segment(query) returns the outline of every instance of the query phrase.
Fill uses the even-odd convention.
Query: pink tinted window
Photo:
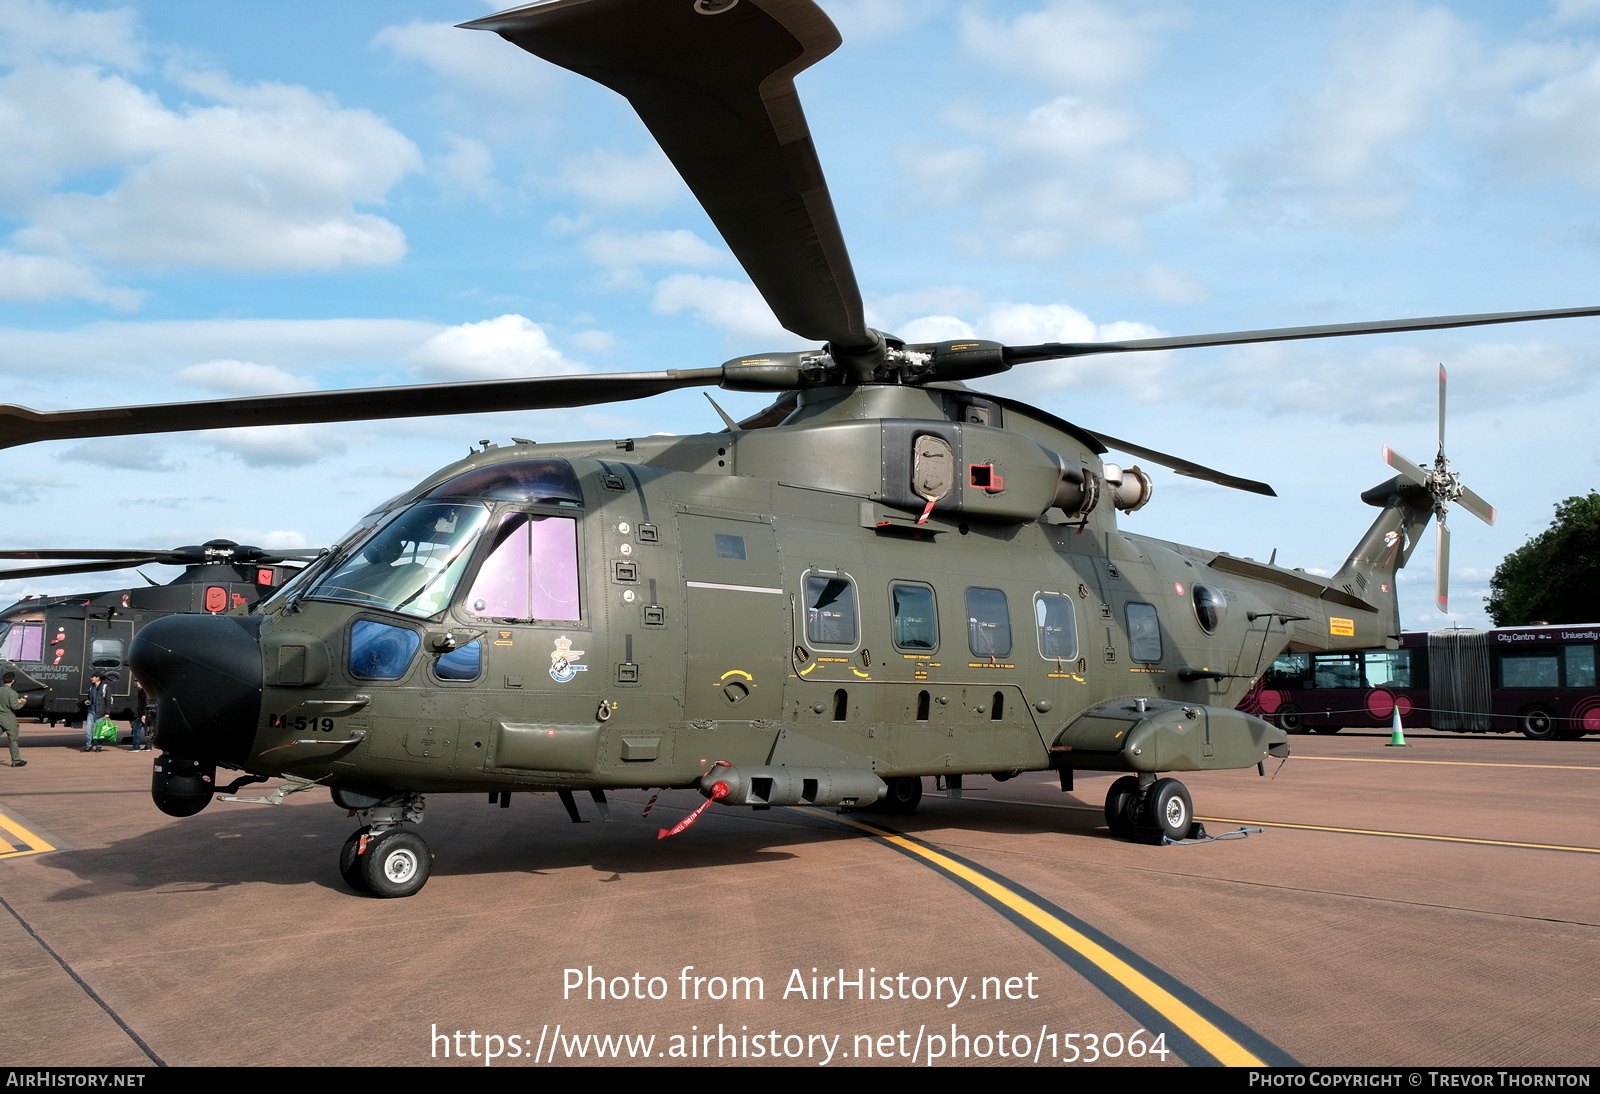
[[[7,659],[17,662],[37,662],[42,660],[43,636],[43,627],[39,624],[15,624],[9,633],[4,648],[0,653]]]
[[[465,608],[472,614],[495,618],[576,621],[580,618],[576,522],[568,518],[512,513],[504,517],[497,531],[493,545],[465,599]]]

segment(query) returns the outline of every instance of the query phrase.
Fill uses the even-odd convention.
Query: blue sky
[[[0,398],[41,409],[541,373],[703,367],[747,351],[793,348],[622,99],[483,33],[452,28],[491,9],[472,0],[251,6],[182,3],[91,6],[0,0]],[[1019,343],[1577,305],[1600,296],[1600,3],[1043,3],[823,0],[845,44],[797,80],[874,325],[912,339],[974,334]],[[1130,531],[1331,572],[1372,517],[1356,495],[1384,478],[1383,443],[1426,463],[1435,450],[1435,367],[1451,370],[1450,458],[1502,517],[1492,529],[1457,510],[1453,523],[1453,619],[1481,626],[1481,600],[1498,559],[1548,524],[1555,502],[1596,486],[1596,320],[1044,364],[979,384],[1102,431],[1275,484],[1279,499],[1259,499],[1155,470],[1155,501],[1123,522]],[[703,397],[691,392],[586,410],[44,444],[0,451],[7,546],[173,546],[219,536],[284,548],[328,543],[368,509],[487,438],[565,439],[720,429]],[[1431,536],[1400,586],[1407,628],[1449,625],[1431,606]],[[0,582],[0,599],[138,582],[129,576]],[[758,408],[761,396],[716,393],[735,416]]]

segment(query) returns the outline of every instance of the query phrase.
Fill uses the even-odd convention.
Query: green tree
[[[1491,579],[1491,596],[1485,599],[1488,613],[1497,626],[1515,626],[1537,621],[1553,623],[1584,623],[1600,621],[1600,493],[1592,491],[1585,496],[1573,496],[1555,506],[1555,519],[1549,528],[1504,558]]]

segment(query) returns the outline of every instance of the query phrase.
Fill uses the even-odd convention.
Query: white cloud
[[[143,61],[131,17],[110,13],[61,13],[40,4],[8,5],[0,21],[0,51],[14,60],[0,79],[0,147],[6,148],[6,170],[0,173],[0,211],[18,223],[0,277],[0,294],[22,296],[14,271],[30,261],[38,274],[33,299],[78,298],[129,308],[139,303],[137,293],[105,286],[96,265],[128,268],[191,267],[247,271],[329,269],[394,262],[405,252],[404,236],[396,225],[357,206],[380,203],[395,184],[421,164],[411,141],[368,110],[347,109],[305,88],[272,84],[238,85],[221,73],[168,72],[196,101],[171,109],[129,74]]]
[[[579,331],[571,340],[578,348],[591,352],[600,353],[608,352],[617,344],[617,337],[611,332],[595,329]]]
[[[1004,23],[970,11],[963,14],[962,37],[967,49],[996,68],[1015,73],[1049,87],[1082,87],[1101,88],[1126,82],[1144,71],[1158,47],[1153,33],[1171,24],[1169,20],[1155,12],[1131,14],[1090,0],[1054,0],[1040,10],[1022,14]]]
[[[185,368],[176,373],[175,378],[182,382],[195,384],[221,394],[245,396],[308,390],[316,386],[307,378],[293,375],[277,367],[260,365],[252,362],[229,359],[216,359]]]
[[[755,288],[748,283],[684,273],[667,277],[657,285],[653,306],[657,312],[670,315],[688,311],[707,323],[721,327],[727,332],[730,341],[747,340],[786,345],[794,343],[796,337],[779,326],[770,309]]]
[[[157,472],[170,472],[182,470],[185,465],[181,462],[170,458],[166,451],[143,437],[124,437],[120,438],[102,438],[85,442],[68,450],[62,455],[64,459],[109,469]]]
[[[943,5],[931,0],[832,0],[827,7],[827,14],[837,27],[845,41],[856,44],[888,37],[914,26],[936,14]]]
[[[542,375],[574,374],[582,370],[552,346],[543,328],[520,315],[503,315],[494,319],[447,328],[430,338],[410,355],[418,375],[432,379],[451,380],[506,378]]]
[[[487,111],[499,122],[511,117],[536,118],[538,104],[548,96],[561,77],[557,67],[534,57],[493,34],[459,29],[451,24],[414,21],[408,24],[386,26],[375,35],[373,42],[400,57],[425,64],[447,83],[458,104],[480,117]]]
[[[677,230],[633,233],[599,233],[586,240],[585,249],[593,261],[609,267],[629,267],[647,263],[702,266],[714,264],[725,259],[725,253],[688,230]]]
[[[219,450],[234,456],[246,465],[252,468],[305,466],[345,452],[346,446],[337,426],[284,425],[277,426],[219,430],[203,434],[204,440]]]
[[[613,207],[660,208],[680,199],[688,194],[687,188],[671,164],[659,149],[653,147],[637,156],[613,150],[594,150],[574,155],[563,164],[555,185],[593,205]]]
[[[23,254],[0,249],[0,299],[37,302],[59,299],[77,299],[107,304],[117,311],[136,311],[147,295],[144,291],[106,285],[94,271],[82,265],[59,257]]]
[[[65,11],[39,0],[11,0],[0,6],[0,63],[11,64],[25,63],[43,56],[66,59],[78,59],[124,67],[134,67],[141,60],[143,49],[138,40],[136,18],[131,10],[119,9],[104,11]]]

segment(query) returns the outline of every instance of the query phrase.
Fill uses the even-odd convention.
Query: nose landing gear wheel
[[[406,897],[415,894],[426,884],[431,870],[431,854],[424,840],[413,832],[401,829],[393,829],[369,840],[366,853],[359,856],[361,874],[367,889],[375,896],[382,898]]]
[[[1107,824],[1112,835],[1123,838],[1133,835],[1135,824],[1129,807],[1136,801],[1138,792],[1138,777],[1131,775],[1127,775],[1115,780],[1107,794],[1104,810]]]
[[[339,857],[339,866],[341,877],[355,891],[364,893],[369,891],[362,873],[363,861],[358,855],[361,837],[370,833],[370,827],[363,827],[352,833],[341,849]]]
[[[1168,840],[1177,841],[1187,838],[1193,819],[1192,803],[1186,787],[1176,779],[1161,779],[1156,782],[1144,799],[1143,822],[1140,833],[1144,841],[1160,845]]]

